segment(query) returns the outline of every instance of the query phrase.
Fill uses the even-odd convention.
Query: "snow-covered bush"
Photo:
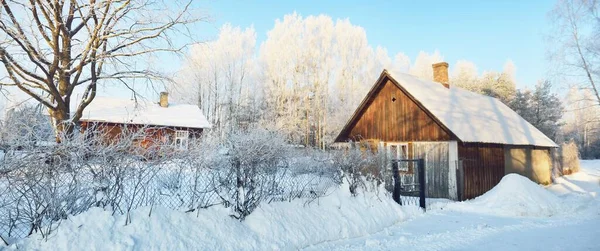
[[[42,107],[39,106],[23,105],[8,110],[6,114],[5,120],[0,123],[0,149],[5,148],[9,145],[13,147],[17,146],[24,147],[37,144],[42,145],[47,143],[53,141],[53,133],[52,128],[49,123],[49,118],[45,114]]]
[[[349,185],[350,193],[355,196],[359,193],[359,189],[370,190],[376,190],[377,186],[384,181],[383,174],[380,168],[382,165],[379,156],[371,151],[370,149],[362,150],[358,147],[353,147],[348,149],[333,151],[332,154],[332,160],[335,167],[343,172],[343,177]]]
[[[368,188],[374,176],[369,169],[373,158],[360,153],[339,155],[321,150],[292,147],[278,133],[261,129],[252,129],[236,132],[226,137],[215,137],[206,133],[201,139],[193,140],[189,150],[179,150],[169,144],[158,147],[141,147],[140,139],[152,128],[124,128],[124,133],[110,136],[101,130],[96,130],[61,138],[65,140],[58,144],[7,144],[6,153],[0,165],[0,236],[6,244],[37,232],[46,237],[68,216],[82,213],[93,207],[99,207],[114,214],[124,215],[124,226],[132,222],[131,212],[137,208],[158,206],[180,211],[203,213],[202,209],[217,205],[222,205],[231,209],[231,215],[242,221],[263,203],[303,199],[305,204],[310,203],[330,194],[339,187],[344,177],[353,184],[351,189],[355,194],[358,188]]]
[[[285,177],[286,171],[285,162],[290,148],[288,144],[284,141],[283,137],[274,132],[261,129],[251,129],[247,131],[240,131],[234,132],[226,137],[222,145],[224,152],[224,156],[227,162],[221,165],[218,178],[220,185],[218,192],[219,196],[227,206],[232,206],[234,211],[232,216],[238,219],[242,220],[256,209],[260,203],[280,189],[279,182]]]
[[[112,139],[109,144],[100,132],[93,135],[88,133],[78,134],[67,137],[59,144],[23,144],[17,141],[7,145],[6,154],[0,165],[0,191],[3,195],[0,204],[0,235],[3,239],[20,238],[38,231],[43,236],[49,234],[58,223],[69,215],[75,215],[85,211],[94,206],[102,207],[116,213],[128,214],[134,208],[147,205],[153,201],[153,188],[148,185],[160,169],[164,160],[148,161],[140,161],[140,157],[149,157],[133,155],[134,140],[143,132],[143,128]],[[30,138],[24,138],[28,143]],[[164,151],[170,150],[165,147]]]

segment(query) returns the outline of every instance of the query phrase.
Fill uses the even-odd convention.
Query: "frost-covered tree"
[[[477,73],[477,68],[474,63],[464,60],[459,60],[457,63],[455,68],[452,73],[450,80],[451,84],[470,91],[497,98],[506,104],[509,104],[515,95],[516,87],[515,73],[516,69],[513,62],[509,60],[505,64],[502,72],[492,71],[484,71],[480,77]]]
[[[472,62],[465,60],[458,60],[454,66],[450,78],[451,85],[461,87],[461,88],[477,92],[481,92],[478,84],[479,78],[477,70],[477,66]]]
[[[266,40],[261,46],[260,58],[265,86],[265,101],[267,113],[264,120],[267,124],[285,132],[293,143],[325,147],[326,143],[330,142],[366,93],[373,81],[383,68],[392,66],[392,61],[384,48],[373,49],[368,43],[364,29],[345,20],[334,21],[329,17],[324,15],[303,17],[294,13],[276,21],[275,26],[269,32]]]
[[[510,101],[509,106],[530,123],[551,139],[556,139],[560,130],[562,115],[563,117],[563,107],[562,103],[557,94],[551,92],[552,84],[548,81],[540,81],[533,91],[527,90],[517,90],[514,98]]]
[[[577,145],[582,158],[590,158],[600,156],[600,148],[595,147],[600,140],[600,107],[596,104],[596,100],[591,90],[587,89],[581,89],[577,86],[573,86],[569,90],[565,98],[565,113],[563,119],[564,125],[562,129],[562,135],[565,141],[573,140]]]
[[[414,62],[414,64],[410,67],[409,72],[410,74],[418,77],[419,78],[429,80],[433,80],[433,73],[432,64],[440,62],[444,60],[442,55],[436,49],[432,54],[422,51],[420,51]]]
[[[556,73],[566,79],[568,83],[574,83],[580,88],[585,89],[589,89],[595,100],[596,105],[600,105],[600,45],[599,41],[600,35],[600,1],[592,0],[558,0],[554,8],[550,13],[550,17],[554,24],[550,38],[550,44],[549,53],[552,60],[556,65]]]
[[[204,112],[217,131],[225,132],[236,127],[241,123],[248,123],[256,120],[256,98],[257,82],[253,79],[254,61],[254,51],[256,40],[256,33],[253,27],[243,29],[226,24],[221,27],[217,40],[194,45],[191,50],[179,77],[174,85],[170,87],[175,99],[187,103],[197,104]]]
[[[393,68],[391,70],[394,72],[408,73],[410,68],[411,62],[410,58],[408,56],[401,52],[400,52],[395,55],[394,60]]]
[[[482,94],[496,98],[497,98],[505,104],[509,103],[515,94],[516,89],[514,80],[512,81],[509,75],[503,72],[484,72],[483,75],[479,81],[479,89]]]
[[[34,99],[48,110],[56,131],[56,140],[61,141],[60,136],[71,136],[75,125],[83,115],[83,111],[92,101],[96,94],[97,86],[104,82],[111,81],[119,83],[128,79],[164,80],[164,75],[148,67],[144,69],[135,68],[134,62],[146,56],[151,57],[161,53],[178,53],[183,39],[173,40],[173,32],[183,32],[184,25],[197,21],[190,13],[191,0],[170,4],[160,1],[143,0],[129,1],[112,1],[108,0],[88,1],[77,0],[65,1],[54,0],[52,1],[0,1],[0,65],[2,69],[0,76],[0,86],[8,86]],[[76,89],[81,89],[81,95],[74,95]]]
[[[22,144],[33,145],[46,142],[51,141],[54,134],[47,113],[40,104],[35,106],[27,104],[15,107],[7,111],[5,119],[0,129],[0,145],[7,144],[7,145]]]

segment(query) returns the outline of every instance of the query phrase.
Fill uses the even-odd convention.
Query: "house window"
[[[177,147],[178,148],[183,150],[188,148],[189,138],[189,132],[184,130],[179,130],[175,131],[175,143]]]
[[[414,154],[410,153],[408,143],[388,143],[388,155],[391,160],[407,160],[413,158]],[[410,162],[398,162],[398,166],[399,170],[408,173],[412,173],[412,168],[413,164]],[[391,161],[388,166],[391,170]]]
[[[389,152],[392,159],[408,159],[410,158],[409,154],[408,145],[407,143],[388,143]]]

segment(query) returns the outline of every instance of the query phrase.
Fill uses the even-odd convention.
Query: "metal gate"
[[[417,205],[426,210],[425,192],[426,186],[425,175],[425,163],[424,159],[392,159],[393,187],[393,199],[401,205]]]

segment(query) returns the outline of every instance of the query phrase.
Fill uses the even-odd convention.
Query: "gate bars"
[[[418,192],[418,205],[426,211],[426,204],[425,197],[426,193],[425,168],[425,163],[424,159],[396,159],[392,161],[393,180],[394,184],[393,191],[393,198],[397,203],[401,205],[416,204],[416,196]],[[417,168],[417,173],[413,171],[415,163]],[[415,190],[417,186],[419,190]],[[400,167],[402,164],[402,170]],[[413,183],[417,181],[419,183]]]

